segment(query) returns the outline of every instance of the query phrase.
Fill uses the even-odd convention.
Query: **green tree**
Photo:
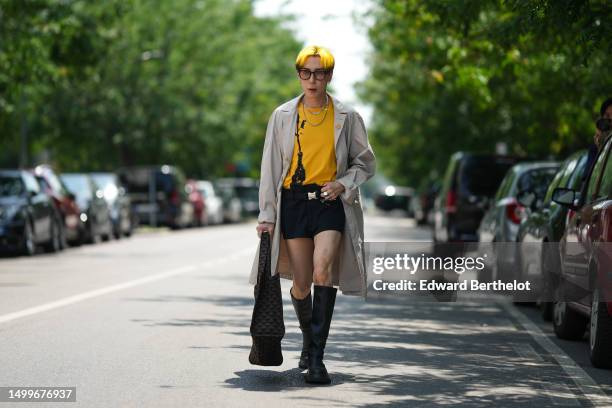
[[[381,167],[400,182],[420,186],[441,175],[451,153],[458,150],[493,151],[497,142],[506,142],[510,152],[536,157],[561,156],[588,143],[593,133],[593,111],[612,86],[608,65],[610,46],[610,25],[604,25],[612,16],[609,3],[601,1],[498,1],[470,0],[459,2],[447,0],[407,1],[378,1],[371,12],[374,20],[369,32],[374,49],[370,76],[358,87],[361,98],[374,105],[372,140],[382,157]]]
[[[123,165],[166,163],[178,165],[193,177],[213,177],[223,174],[226,163],[240,160],[251,164],[251,173],[255,175],[268,117],[277,104],[293,95],[300,88],[291,69],[291,63],[300,45],[291,32],[281,27],[280,18],[258,18],[254,16],[252,2],[247,0],[178,0],[171,2],[151,0],[132,0],[109,2],[50,1],[37,1],[39,15],[54,12],[62,5],[61,27],[54,37],[40,46],[40,57],[31,64],[36,70],[39,65],[47,67],[45,76],[30,80],[31,89],[43,90],[38,97],[29,99],[30,148],[33,154],[46,152],[62,170],[110,170]],[[6,139],[19,140],[15,126],[2,127]],[[6,122],[17,123],[13,110],[2,110],[0,116]],[[11,21],[24,12],[15,1]],[[38,31],[40,22],[33,18],[31,24]]]

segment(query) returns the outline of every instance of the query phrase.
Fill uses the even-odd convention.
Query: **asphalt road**
[[[556,340],[549,324],[542,323],[536,309],[495,300],[451,303],[365,302],[358,298],[338,295],[325,361],[333,379],[331,386],[315,387],[306,385],[296,364],[302,341],[289,297],[290,281],[282,280],[287,334],[283,341],[284,365],[267,369],[247,363],[251,341],[249,328],[252,306],[252,289],[247,280],[257,241],[254,221],[242,224],[189,230],[139,233],[129,239],[70,249],[57,255],[40,255],[30,258],[1,258],[0,268],[0,386],[76,386],[76,403],[4,403],[0,406],[163,407],[410,406],[612,406],[612,371],[593,369],[589,363],[586,341],[570,342]],[[428,241],[431,234],[408,219],[370,216],[366,217],[366,241]]]

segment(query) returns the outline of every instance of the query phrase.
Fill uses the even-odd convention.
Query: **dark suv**
[[[442,186],[434,204],[434,221],[433,238],[434,242],[469,242],[478,240],[477,230],[491,199],[495,194],[508,169],[520,160],[515,157],[464,152],[458,152],[452,155],[442,182]]]
[[[178,167],[166,165],[159,166],[141,166],[120,168],[117,172],[121,183],[125,186],[132,205],[132,209],[140,223],[156,225],[164,225],[173,228],[180,228],[191,226],[194,221],[194,212],[186,191],[186,177]]]

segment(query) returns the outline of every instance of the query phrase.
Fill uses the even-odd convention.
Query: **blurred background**
[[[304,43],[317,42],[329,46],[338,58],[332,92],[365,111],[372,143],[380,159],[380,170],[396,182],[419,188],[441,175],[451,153],[458,150],[498,151],[544,157],[561,157],[587,144],[594,133],[593,120],[599,105],[612,87],[608,62],[612,34],[609,1],[500,1],[382,1],[310,2],[308,8],[295,1],[136,0],[99,2],[40,0],[33,1],[3,0],[0,12],[0,142],[0,167],[25,167],[47,161],[63,171],[111,171],[121,166],[168,163],[180,167],[188,177],[258,176],[264,129],[272,108],[300,92],[293,68],[295,56]]]
[[[563,159],[592,143],[598,108],[612,87],[608,57],[611,49],[611,7],[608,1],[467,1],[463,2],[354,0],[338,2],[276,0],[78,1],[41,0],[21,1],[4,0],[0,6],[0,168],[30,171],[55,206],[55,221],[49,221],[43,244],[57,234],[61,243],[89,241],[108,236],[111,223],[116,237],[140,225],[183,227],[236,221],[256,214],[257,182],[266,123],[273,108],[301,92],[294,71],[295,56],[305,43],[327,45],[336,56],[336,68],[330,91],[363,113],[378,160],[378,175],[363,187],[365,209],[400,210],[424,224],[434,222],[430,211],[447,174],[443,200],[452,203],[458,192],[448,183],[456,154],[489,156],[476,160],[463,172],[474,178],[492,168],[482,186],[464,188],[471,195],[492,197],[509,165],[493,166],[496,155],[507,156],[506,161]],[[96,196],[107,199],[108,209],[91,204]],[[471,220],[475,231],[481,218]]]

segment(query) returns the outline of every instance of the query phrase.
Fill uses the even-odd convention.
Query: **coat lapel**
[[[334,107],[334,145],[336,152],[336,158],[339,163],[338,151],[337,147],[339,138],[343,128],[346,117],[347,112],[343,104],[331,95],[330,96],[332,99]]]

